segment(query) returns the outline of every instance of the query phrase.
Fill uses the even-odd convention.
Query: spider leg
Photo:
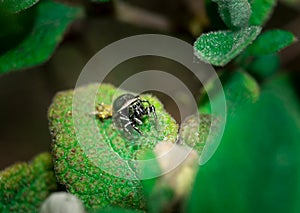
[[[147,109],[149,117],[152,112],[156,121],[157,119],[157,115],[156,114],[155,107],[152,105],[150,105]]]
[[[130,119],[128,117],[124,116],[120,116],[120,120],[130,121]]]
[[[140,125],[144,124],[143,123],[141,120],[135,117],[132,119],[137,122],[135,123],[138,123]]]
[[[143,103],[147,103],[149,107],[150,106],[151,106],[150,102],[147,100],[139,100]]]
[[[139,133],[140,135],[144,135],[143,134],[135,125],[136,124],[132,124],[133,129]]]
[[[129,116],[124,114],[121,110],[119,113],[120,117],[120,119],[128,121],[130,121]]]
[[[144,114],[145,116],[145,112],[141,106],[137,105],[136,107],[136,111],[139,117],[143,116]]]
[[[130,135],[132,135],[132,133],[129,129],[128,126],[131,125],[132,127],[132,121],[130,121],[124,125],[124,129],[126,132],[127,133]]]

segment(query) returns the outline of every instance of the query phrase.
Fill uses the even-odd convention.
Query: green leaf
[[[141,95],[142,98],[147,100],[156,107],[157,121],[157,126],[153,122],[153,118],[145,119],[144,124],[138,127],[143,132],[142,136],[134,132],[133,139],[124,137],[121,130],[114,126],[111,117],[102,121],[98,118],[91,115],[97,105],[102,103],[111,106],[114,98],[127,91],[118,91],[112,85],[102,84],[100,88],[98,84],[92,84],[78,89],[58,93],[54,99],[48,114],[51,132],[53,139],[53,153],[55,161],[55,169],[59,182],[65,185],[68,191],[74,194],[83,201],[87,209],[94,209],[109,206],[116,206],[124,208],[145,209],[145,201],[141,182],[138,178],[134,162],[131,161],[137,158],[139,153],[148,149],[152,150],[158,142],[167,140],[175,143],[177,136],[178,126],[175,121],[169,114],[165,112],[161,103],[155,98],[149,95]],[[73,95],[78,95],[80,102],[78,109],[73,105]],[[93,91],[98,91],[97,95],[93,97]]]
[[[37,14],[35,22],[31,32],[19,45],[0,56],[0,73],[4,73],[9,71],[27,68],[40,64],[46,61],[51,55],[54,51],[60,41],[62,40],[64,32],[66,31],[71,22],[82,15],[82,10],[79,8],[74,8],[48,0],[40,2],[37,6]]]
[[[142,180],[143,187],[147,203],[147,212],[151,213],[162,212],[166,212],[174,207],[174,203],[178,203],[185,199],[190,193],[192,184],[193,184],[198,167],[199,158],[198,154],[189,147],[168,142],[161,142],[156,145],[154,153],[147,153],[143,155],[142,159],[154,158],[155,162],[150,165],[145,166],[141,169],[145,173],[157,174],[156,170],[159,170],[160,174],[150,179]]]
[[[0,212],[4,213],[7,212],[38,212],[38,209],[41,204],[51,192],[57,189],[56,179],[54,173],[51,155],[47,153],[38,155],[31,163],[19,163],[12,166],[0,172]]]
[[[248,26],[249,20],[251,13],[251,8],[249,2],[246,0],[212,0],[218,4],[218,7],[219,13],[222,19],[227,26],[232,29],[238,29],[243,28]]]
[[[227,109],[227,116],[235,116],[238,109],[243,108],[246,104],[250,103],[254,103],[259,97],[260,89],[258,83],[248,74],[242,71],[236,71],[232,73],[228,72],[223,72],[220,77],[221,83],[222,83],[226,101]],[[205,92],[203,92],[202,97],[200,101],[199,108],[199,113],[206,113],[211,114],[210,107],[210,101],[207,96]],[[213,101],[217,104],[221,98],[220,93],[214,94]],[[209,87],[213,90],[214,86],[214,80],[211,80]]]
[[[17,13],[21,11],[29,8],[36,4],[40,0],[2,0],[0,3],[0,8],[2,8],[6,10],[8,12],[13,13]]]
[[[98,211],[92,212],[95,213],[143,213],[146,211],[138,210],[128,209],[113,207],[107,207],[107,208],[96,210]]]
[[[247,48],[246,53],[246,54],[256,56],[266,55],[270,54],[275,53],[288,46],[298,40],[296,38],[292,33],[284,30],[271,30],[265,32],[258,36],[258,38]]]
[[[266,78],[272,75],[278,71],[280,67],[280,60],[278,55],[276,54],[271,54],[269,55],[265,55],[255,58],[246,68],[250,73],[262,79]]]
[[[248,212],[299,212],[300,187],[299,183],[300,173],[300,159],[299,155],[300,149],[299,139],[300,119],[300,113],[299,103],[297,98],[291,89],[288,82],[283,78],[277,78],[265,85],[258,102],[240,108],[235,117],[229,117],[223,138],[217,151],[208,163],[199,169],[191,198],[188,203],[188,212],[229,212],[233,213]]]
[[[272,13],[277,1],[275,0],[253,0],[250,2],[251,4],[252,13],[249,21],[249,25],[254,25],[259,26],[264,24],[268,19],[271,15],[271,13]]]
[[[17,45],[29,34],[34,22],[34,15],[36,11],[36,7],[34,7],[30,9],[19,13],[11,13],[6,11],[5,8],[0,8],[0,24],[1,28],[0,33],[0,56],[4,53],[10,49],[15,47]]]
[[[195,42],[194,47],[195,55],[205,62],[210,63],[217,66],[223,66],[227,64],[231,60],[239,54],[246,47],[255,39],[260,32],[261,28],[256,26],[252,26],[236,31],[223,31],[213,32],[201,35]]]

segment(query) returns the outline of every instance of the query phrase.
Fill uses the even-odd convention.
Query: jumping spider
[[[125,131],[128,135],[132,135],[132,129],[133,129],[140,134],[143,135],[143,134],[138,127],[138,125],[142,125],[143,123],[143,119],[145,116],[149,116],[153,113],[155,120],[155,122],[157,122],[157,118],[154,105],[153,107],[148,100],[144,100],[139,97],[140,96],[135,96],[131,94],[123,94],[116,99],[113,104],[113,121],[116,127],[117,127]]]

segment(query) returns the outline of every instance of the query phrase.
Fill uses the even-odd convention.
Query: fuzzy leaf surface
[[[0,212],[4,213],[8,212],[12,213],[27,212],[38,212],[39,207],[49,194],[57,189],[56,176],[55,178],[51,154],[47,153],[39,154],[31,163],[18,163],[0,172]]]
[[[157,129],[150,118],[144,120],[144,123],[138,127],[143,132],[143,136],[134,132],[134,139],[129,139],[123,136],[121,129],[115,127],[111,118],[101,120],[95,116],[92,116],[86,104],[93,100],[98,104],[112,105],[113,101],[113,97],[117,97],[125,91],[117,91],[112,85],[102,84],[98,91],[97,95],[93,98],[92,91],[99,88],[96,83],[76,89],[75,91],[71,90],[58,93],[55,97],[48,113],[50,128],[53,138],[53,150],[55,162],[55,169],[59,182],[65,185],[68,191],[74,194],[83,201],[87,209],[96,209],[111,206],[116,206],[124,208],[145,209],[145,201],[141,182],[137,177],[137,171],[133,160],[137,159],[138,153],[143,150],[152,149],[159,142],[165,140],[175,142],[177,136],[178,126],[173,118],[164,110],[162,105],[155,97],[148,95],[141,95],[141,98],[147,100],[155,106],[158,120]],[[73,97],[74,93],[81,96],[78,110],[77,117],[73,108]]]
[[[234,58],[240,53],[257,37],[260,32],[261,28],[254,26],[244,28],[237,31],[221,31],[206,33],[208,34],[203,34],[198,38],[194,44],[194,52],[196,56],[205,62],[210,63],[217,66],[224,66]]]

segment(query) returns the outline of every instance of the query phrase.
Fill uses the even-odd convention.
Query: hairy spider
[[[138,125],[142,125],[143,123],[143,119],[145,116],[149,116],[153,113],[156,122],[157,118],[156,115],[155,108],[148,100],[144,100],[139,97],[140,96],[135,96],[131,94],[123,94],[116,99],[113,104],[113,121],[116,127],[117,127],[125,131],[128,135],[132,135],[132,129],[133,129],[137,132],[142,135],[143,134],[138,127]]]

